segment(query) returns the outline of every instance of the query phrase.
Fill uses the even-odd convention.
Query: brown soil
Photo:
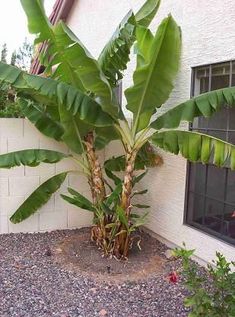
[[[62,242],[58,243],[53,251],[57,262],[71,271],[76,271],[96,279],[101,279],[104,281],[118,282],[142,280],[154,275],[162,274],[166,260],[164,255],[165,247],[158,241],[145,232],[139,232],[136,241],[140,240],[140,244],[141,250],[138,248],[136,243],[130,251],[128,260],[122,261],[115,258],[109,258],[102,256],[102,252],[97,247],[90,239],[90,228],[84,228],[79,230],[78,230],[72,235],[66,236]]]

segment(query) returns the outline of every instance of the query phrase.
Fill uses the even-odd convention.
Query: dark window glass
[[[223,234],[226,235],[232,239],[235,239],[235,207],[230,205],[226,205],[225,208],[224,216],[223,221],[223,230],[224,230]]]
[[[207,180],[207,194],[210,198],[222,200],[224,199],[224,191],[226,174],[226,169],[222,168],[218,168],[213,165],[209,165],[208,167]],[[218,185],[219,183],[219,187]]]
[[[212,65],[211,68],[211,86],[210,90],[214,90],[222,88],[225,88],[229,86],[230,70],[230,63],[223,63],[221,64]],[[207,92],[209,89],[208,87],[208,89]]]
[[[191,209],[189,213],[190,221],[192,221],[196,223],[200,223],[202,224],[204,217],[204,198],[202,195],[198,195],[193,193],[190,193],[189,196],[189,209]]]
[[[235,115],[235,109],[234,107],[230,109],[229,112],[229,129],[231,130],[235,130],[235,119],[234,121]],[[235,82],[234,85],[235,87]]]
[[[192,177],[190,179],[190,191],[192,191],[198,194],[202,194],[205,192],[206,178],[206,166],[201,164],[191,164],[191,173]]]
[[[226,202],[235,206],[235,172],[230,170],[228,170],[227,180],[226,195]]]
[[[228,133],[228,141],[233,144],[235,144],[235,130],[233,133],[232,131]]]
[[[208,134],[214,137],[219,138],[225,141],[227,140],[227,133],[226,131],[218,130],[208,129],[207,134]]]
[[[232,65],[232,86],[235,86],[235,63],[233,60]]]
[[[193,226],[227,241],[235,245],[235,172],[227,168],[216,168],[211,161],[207,166],[199,163],[190,163],[188,170],[188,190],[186,209],[186,222]],[[227,62],[208,66],[195,68],[193,71],[193,95],[195,96],[209,91],[232,86],[235,86],[235,62]],[[235,144],[235,108],[228,107],[225,103],[220,111],[216,113],[210,118],[196,118],[192,125],[191,129],[216,137]]]
[[[209,129],[219,129],[226,130],[227,126],[227,117],[228,113],[227,108],[224,108],[217,112],[213,115],[212,116],[208,121],[207,125]]]
[[[219,202],[216,200],[208,198],[206,198],[205,205],[205,212],[204,221],[203,225],[209,229],[218,233],[220,233],[221,230],[222,220],[221,210],[223,210],[223,203]]]

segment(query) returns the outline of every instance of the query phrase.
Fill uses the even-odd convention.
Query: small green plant
[[[8,83],[0,83],[0,92],[1,90],[0,99],[0,118],[20,118],[24,117],[22,110],[18,101],[16,97],[16,93]],[[33,47],[27,39],[26,37],[21,47],[19,47],[18,51],[14,51],[11,56],[11,65],[16,66],[25,71],[29,71],[33,53]],[[2,47],[0,54],[0,61],[7,64],[8,54],[8,49],[6,43]]]
[[[23,113],[22,112],[19,104],[15,98],[15,95],[13,91],[8,84],[0,84],[0,88],[1,92],[0,97],[0,118],[18,118],[23,117]]]
[[[216,260],[207,266],[209,276],[208,280],[198,274],[198,270],[196,264],[190,260],[191,256],[193,255],[195,250],[187,250],[184,243],[184,248],[174,250],[174,256],[180,257],[183,262],[183,269],[182,273],[185,279],[185,285],[191,294],[185,300],[185,306],[191,308],[191,312],[189,313],[189,317],[235,317],[235,271],[231,270],[235,267],[235,262],[228,262],[224,256],[220,253],[216,251]]]

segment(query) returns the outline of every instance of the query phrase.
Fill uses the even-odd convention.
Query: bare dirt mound
[[[141,251],[135,244],[130,251],[128,260],[123,261],[112,258],[103,257],[102,253],[90,239],[90,228],[84,228],[75,232],[72,236],[67,236],[55,246],[53,251],[55,259],[58,263],[71,271],[78,271],[92,278],[101,279],[104,281],[120,282],[127,281],[132,281],[145,279],[151,276],[163,273],[166,260],[164,254],[166,249],[165,246],[145,232],[140,232],[139,234]]]

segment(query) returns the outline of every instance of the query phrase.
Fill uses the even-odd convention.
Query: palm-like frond
[[[230,106],[235,106],[235,86],[230,88],[225,88],[217,90],[202,94],[178,105],[168,111],[159,117],[151,123],[151,127],[158,130],[163,129],[161,128],[167,129],[176,128],[184,121],[189,122],[193,122],[194,119],[201,116],[206,117],[211,117],[214,113],[222,108],[226,104]]]
[[[136,14],[135,16],[138,24],[146,28],[149,26],[156,14],[159,8],[161,1],[162,0],[148,0],[150,1],[146,1],[144,4]]]
[[[0,168],[10,168],[21,165],[34,167],[39,165],[41,163],[55,163],[69,156],[63,153],[51,150],[37,149],[26,149],[28,150],[23,150],[0,155]]]
[[[228,166],[234,170],[235,168],[235,145],[226,142],[208,135],[202,134],[197,132],[193,132],[176,130],[167,130],[169,131],[159,132],[155,133],[151,138],[151,142],[155,145],[167,151],[177,155],[179,153],[184,157],[190,161],[195,162],[200,162],[205,163],[214,162],[212,163],[219,167]]]
[[[58,107],[58,105],[62,105],[64,107],[74,115],[78,114],[80,120],[87,122],[89,124],[100,127],[112,125],[113,120],[107,113],[103,111],[100,105],[93,99],[79,90],[68,84],[51,79],[28,74],[13,66],[0,62],[0,81],[7,83],[14,87],[20,96],[35,100],[35,101],[48,106]]]
[[[25,117],[27,117],[35,126],[41,133],[58,141],[61,141],[64,133],[64,130],[60,122],[52,117],[46,108],[39,104],[31,100],[24,99],[19,97],[18,102]]]
[[[117,85],[118,81],[122,79],[123,77],[122,71],[125,70],[129,61],[130,50],[135,40],[135,34],[134,36],[135,27],[136,23],[134,15],[132,11],[129,11],[127,15],[123,19],[109,41],[103,49],[98,59],[98,61],[104,73],[113,87]]]
[[[154,113],[156,108],[160,107],[168,98],[173,88],[173,83],[178,70],[180,57],[181,45],[181,32],[174,19],[169,15],[160,25],[156,34],[154,37],[148,36],[142,41],[143,37],[141,35],[137,40],[137,47],[139,44],[139,53],[142,61],[137,64],[137,68],[134,73],[133,78],[134,85],[125,91],[127,102],[127,109],[133,113],[134,117],[134,132],[139,131],[147,126],[153,113]]]
[[[67,172],[65,172],[54,176],[39,186],[23,203],[15,212],[11,217],[10,220],[14,223],[18,223],[26,219],[32,215],[33,214],[49,200],[53,193],[57,191],[60,187],[64,181],[67,175]]]
[[[136,39],[136,29],[137,25],[145,27],[149,25],[156,14],[160,4],[160,0],[147,0],[137,13],[136,15],[130,10],[127,14],[122,20],[117,28],[111,38],[105,46],[100,55],[98,61],[104,73],[110,82],[111,86],[116,87],[118,83],[123,77],[123,72],[127,67],[127,65],[130,59],[129,57],[131,48],[134,43]]]
[[[104,75],[98,63],[91,55],[82,43],[68,27],[61,21],[53,27],[47,17],[44,10],[42,1],[40,0],[31,1],[25,0],[21,0],[24,9],[28,19],[28,26],[30,32],[37,35],[36,42],[39,43],[45,42],[44,46],[45,48],[39,57],[42,63],[46,68],[45,73],[48,73],[51,77],[70,84],[83,91],[92,93],[97,97],[97,101],[105,111],[114,116],[118,114],[118,108],[112,95],[112,91],[108,81]]]

